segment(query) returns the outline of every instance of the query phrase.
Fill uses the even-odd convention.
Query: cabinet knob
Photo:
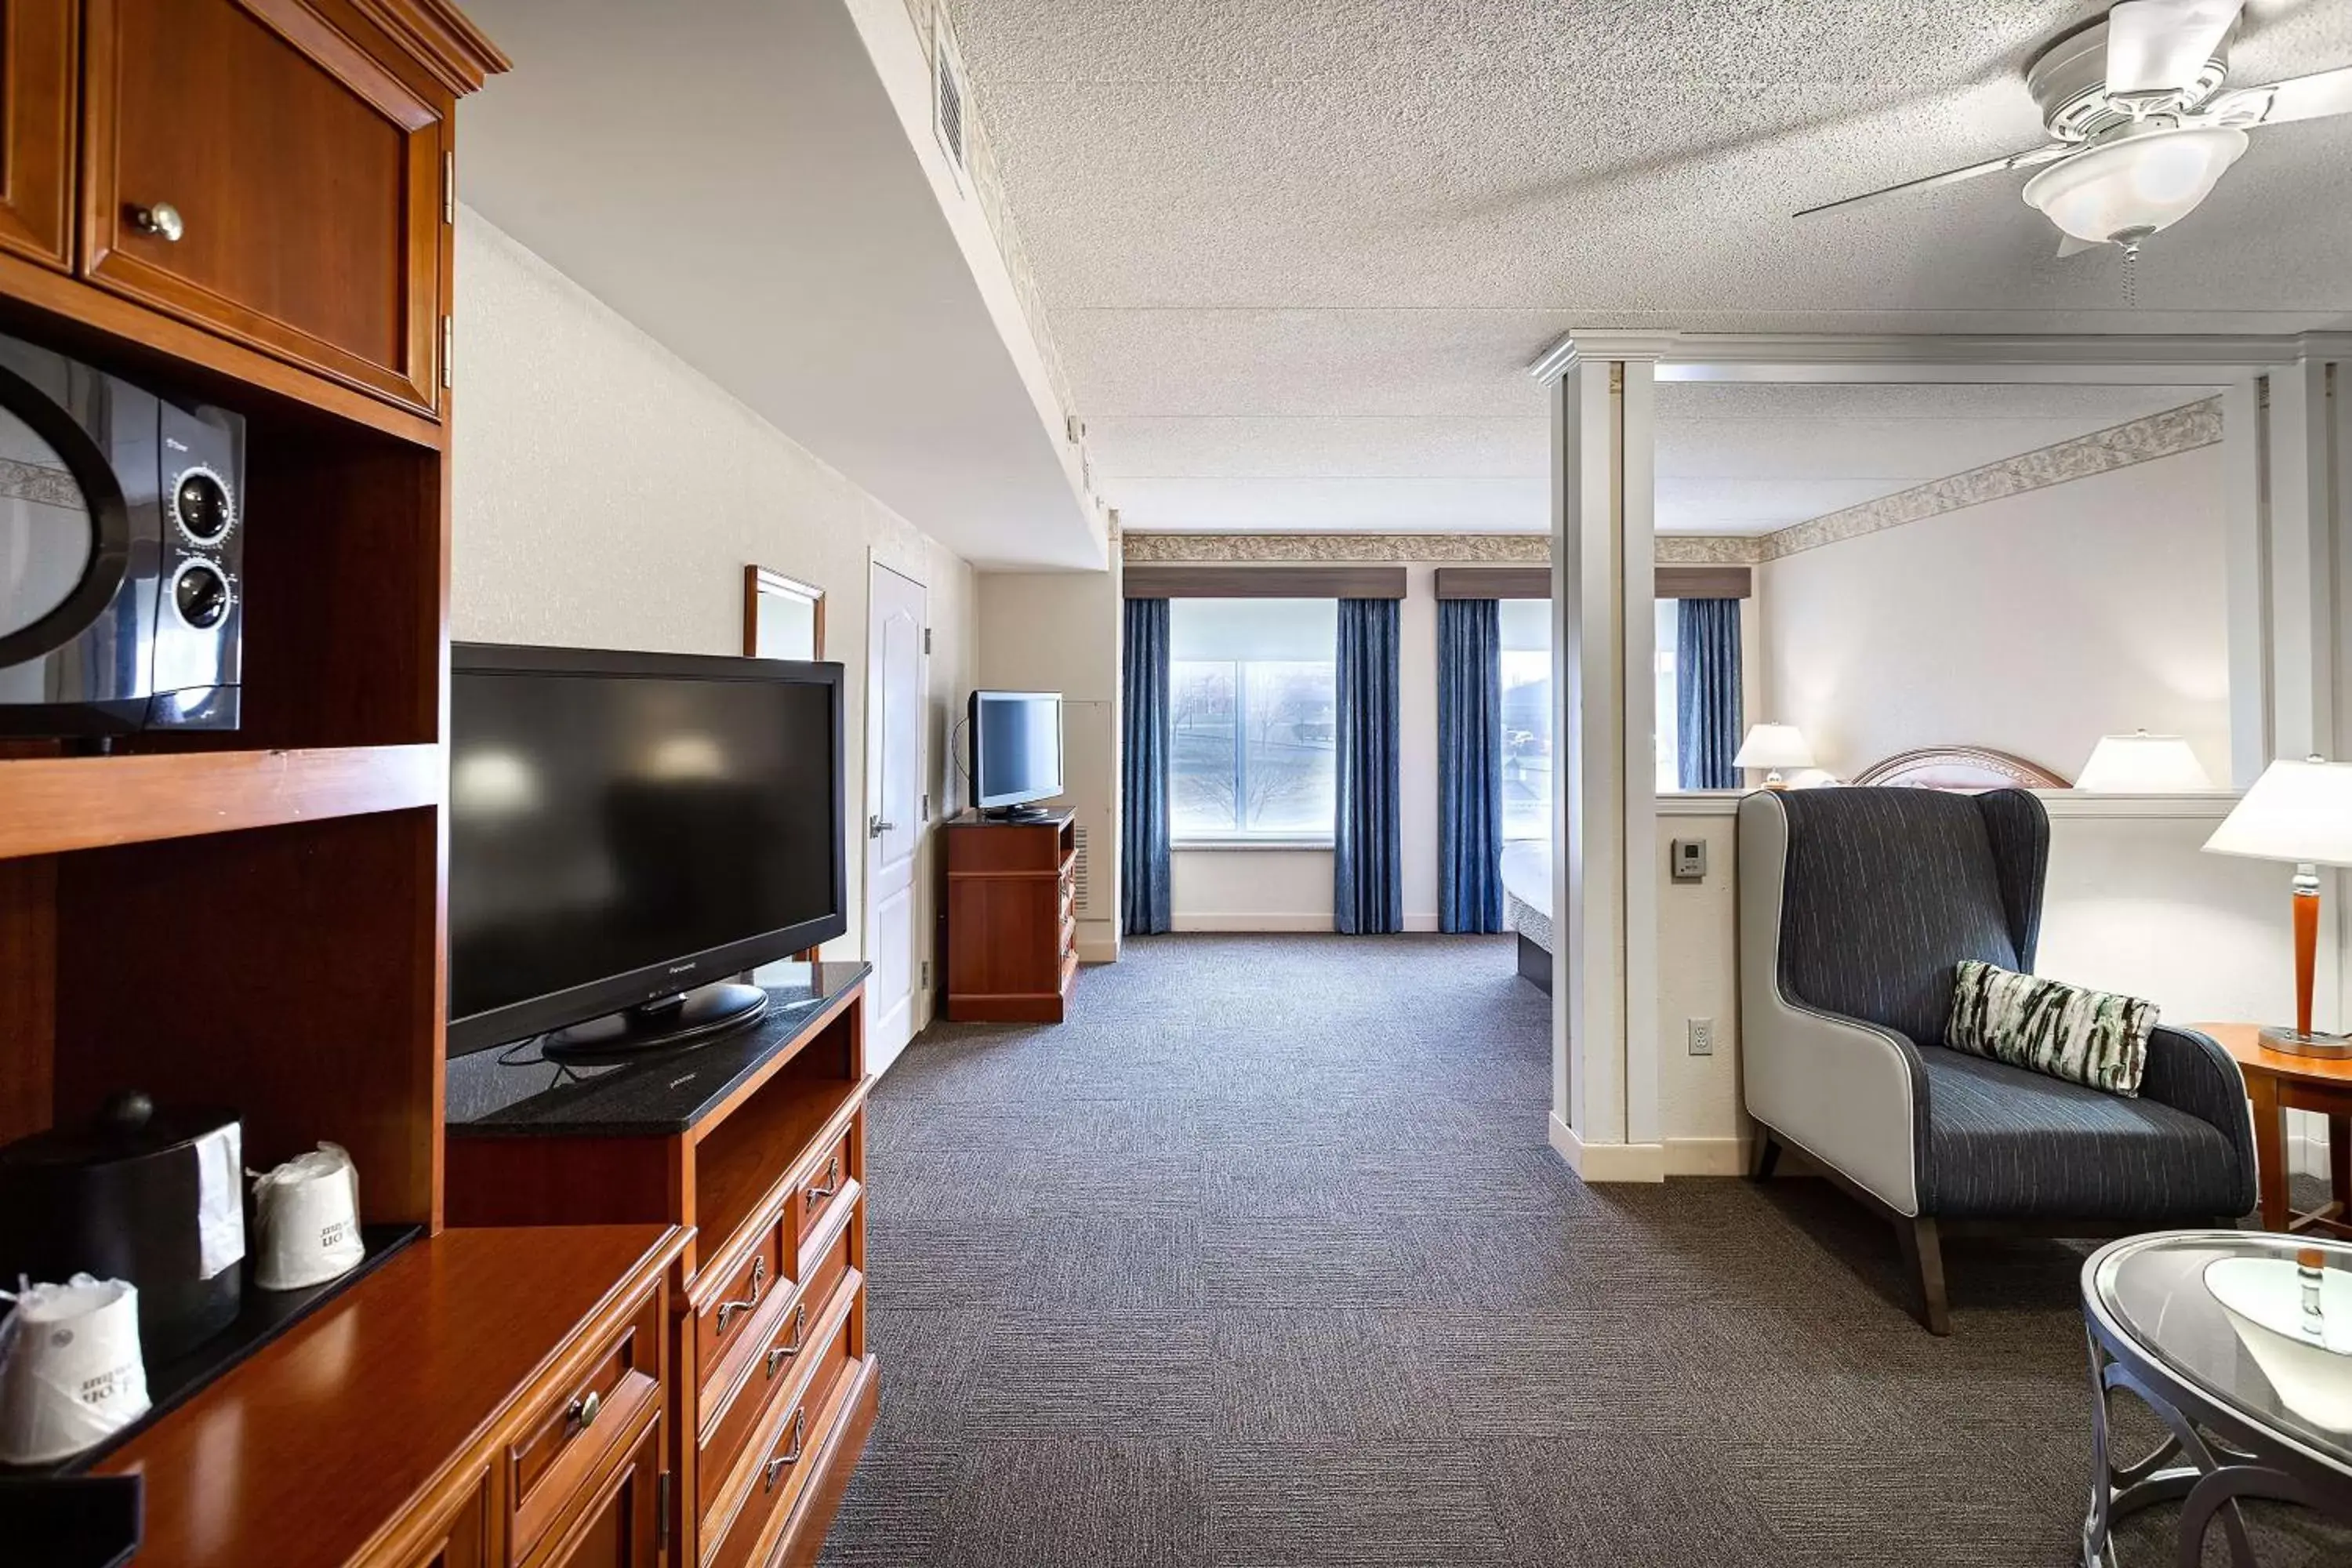
[[[601,1408],[601,1397],[597,1392],[591,1390],[575,1398],[566,1413],[575,1430],[583,1430],[593,1425]]]
[[[157,203],[151,205],[134,206],[131,212],[131,225],[140,231],[171,243],[179,242],[185,231],[184,220],[176,207],[167,203]]]

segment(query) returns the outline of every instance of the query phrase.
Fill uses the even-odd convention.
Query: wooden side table
[[[2259,1042],[2259,1025],[2221,1023],[2190,1026],[2220,1041],[2242,1068],[2252,1106],[2257,1151],[2261,1218],[2264,1229],[2281,1232],[2313,1229],[2340,1237],[2352,1237],[2352,1059],[2299,1056],[2264,1048]],[[2290,1209],[2284,1112],[2291,1109],[2326,1116],[2329,1134],[2330,1200],[2321,1210],[2302,1214]]]

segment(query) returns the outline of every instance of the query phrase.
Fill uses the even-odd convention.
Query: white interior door
[[[866,1058],[868,1070],[878,1074],[903,1050],[913,1031],[918,979],[916,868],[920,832],[921,718],[924,695],[923,632],[926,616],[925,586],[877,563],[871,567],[866,693],[866,953],[874,969],[867,986]]]

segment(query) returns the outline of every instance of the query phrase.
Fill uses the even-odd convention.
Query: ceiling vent
[[[940,143],[960,177],[969,170],[966,150],[968,90],[961,62],[950,35],[942,21],[934,29],[934,130]]]

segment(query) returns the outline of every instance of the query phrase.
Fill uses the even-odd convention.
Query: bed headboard
[[[2071,787],[2069,781],[2035,763],[2005,752],[1976,746],[1937,746],[1911,750],[1895,754],[1868,768],[1851,782],[1857,786],[1919,787],[1950,790],[1978,790],[2009,787],[2064,789]]]

